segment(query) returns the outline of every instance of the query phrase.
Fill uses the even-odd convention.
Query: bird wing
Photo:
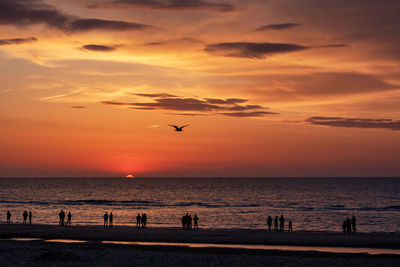
[[[172,127],[174,127],[177,131],[179,128],[179,127],[175,125],[167,124]]]
[[[186,125],[180,127],[181,129],[190,125],[190,124]]]

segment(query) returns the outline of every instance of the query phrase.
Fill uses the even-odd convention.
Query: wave
[[[141,207],[145,206],[164,207],[191,207],[195,206],[209,208],[228,208],[233,207],[244,208],[257,207],[261,205],[255,204],[232,204],[226,203],[220,204],[216,204],[197,202],[189,202],[167,203],[155,202],[151,201],[139,200],[99,200],[89,199],[87,200],[75,200],[53,201],[0,201],[0,203],[11,204],[34,205],[62,206],[84,205],[115,206],[136,206]]]

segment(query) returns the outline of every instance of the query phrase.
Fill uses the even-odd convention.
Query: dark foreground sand
[[[279,266],[400,266],[400,256],[336,253],[263,250],[230,249],[224,248],[200,248],[104,244],[99,241],[106,240],[161,242],[190,242],[213,243],[289,245],[373,247],[386,248],[400,248],[400,234],[370,234],[344,235],[338,233],[306,232],[284,233],[270,233],[258,230],[213,230],[183,231],[179,229],[138,229],[130,227],[120,227],[108,228],[88,226],[65,227],[41,225],[26,226],[20,225],[4,225],[0,226],[0,266],[140,266]],[[81,244],[55,243],[50,243],[42,241],[20,241],[8,240],[17,237],[33,237],[38,238],[91,240]]]

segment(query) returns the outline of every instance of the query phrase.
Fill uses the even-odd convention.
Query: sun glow
[[[129,178],[134,178],[134,176],[132,174],[128,174],[124,177]]]

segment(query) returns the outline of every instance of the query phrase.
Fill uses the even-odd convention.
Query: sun
[[[132,174],[128,174],[124,177],[129,178],[134,178],[134,176]]]

